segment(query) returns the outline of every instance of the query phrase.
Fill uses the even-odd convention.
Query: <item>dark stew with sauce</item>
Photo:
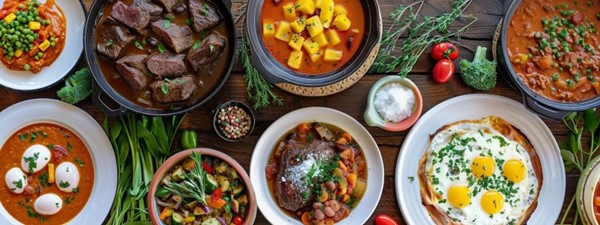
[[[302,123],[282,137],[271,155],[265,172],[269,188],[281,209],[297,219],[301,220],[304,225],[319,224],[332,224],[340,221],[347,217],[363,196],[367,187],[367,166],[360,147],[349,133],[333,125],[315,122],[316,123]]]
[[[508,54],[514,68],[523,83],[536,93],[549,99],[561,102],[578,102],[598,96],[600,92],[600,42],[597,28],[600,22],[600,2],[587,0],[568,1],[562,0],[524,0],[513,15],[508,28],[507,38]]]
[[[120,0],[112,2],[107,2],[97,23],[95,41],[101,70],[112,88],[128,100],[146,108],[161,109],[170,109],[189,105],[208,95],[221,80],[227,69],[230,51],[227,43],[228,31],[221,15],[212,1],[202,0],[160,0],[156,1],[142,0]]]

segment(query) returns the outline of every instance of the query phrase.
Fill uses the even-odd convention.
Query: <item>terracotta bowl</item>
[[[596,190],[598,182],[600,181],[600,157],[596,157],[589,163],[582,173],[577,186],[577,191],[576,195],[577,205],[582,211],[582,215],[580,215],[588,224],[595,225],[599,224],[595,217],[594,204],[594,194]]]
[[[407,129],[411,127],[417,121],[420,116],[422,112],[423,102],[422,96],[417,86],[410,80],[406,78],[402,78],[394,75],[395,76],[389,76],[382,78],[375,83],[372,87],[369,93],[368,100],[367,108],[364,115],[364,119],[369,126],[379,127],[385,130],[392,131],[402,131]],[[374,105],[374,101],[376,93],[378,92],[380,88],[391,83],[398,83],[405,86],[410,88],[414,93],[416,99],[412,114],[407,118],[397,123],[387,122],[380,115],[376,110]]]
[[[219,151],[207,148],[198,148],[194,149],[190,149],[182,151],[168,158],[158,169],[154,175],[149,187],[148,195],[147,199],[150,217],[153,224],[157,225],[161,225],[165,224],[159,218],[160,213],[154,195],[160,182],[168,170],[177,164],[188,158],[192,152],[200,153],[205,156],[209,156],[221,159],[226,162],[234,168],[243,180],[246,185],[247,194],[249,203],[248,212],[245,218],[244,224],[249,225],[254,224],[257,211],[257,207],[255,194],[248,175],[244,168],[239,163],[229,156]]]

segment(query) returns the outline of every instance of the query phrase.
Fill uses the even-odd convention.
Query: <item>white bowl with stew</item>
[[[600,214],[600,189],[598,185],[600,180],[600,157],[597,157],[592,160],[584,170],[578,183],[576,197],[577,202],[577,206],[583,211],[583,215],[581,215],[588,224],[597,225],[599,224]],[[594,203],[596,202],[595,198],[598,198],[598,203]]]
[[[256,145],[250,164],[250,178],[256,192],[256,201],[261,212],[273,224],[302,224],[302,215],[306,214],[306,217],[315,218],[317,208],[313,207],[318,198],[322,198],[323,204],[322,212],[327,214],[327,205],[335,209],[340,206],[339,210],[346,205],[354,205],[346,216],[334,223],[339,224],[364,224],[375,210],[382,193],[384,177],[383,161],[378,147],[374,139],[364,127],[352,117],[338,110],[322,107],[309,107],[290,112],[273,123],[263,134]],[[322,183],[313,179],[326,180],[327,173],[319,172],[320,176],[310,175],[310,170],[329,171],[317,163],[310,163],[313,160],[327,166],[332,162],[350,163],[343,154],[346,150],[338,149],[337,144],[357,146],[360,153],[353,151],[355,157],[348,170],[343,170],[344,179],[338,176],[339,180],[333,183],[335,188],[324,189],[327,184],[320,187],[320,193],[327,192],[328,198],[323,198],[323,194],[319,195],[316,189],[302,189],[311,191],[305,195],[301,195],[303,200],[312,199],[305,203],[296,205],[299,209],[289,210],[282,207],[275,193],[277,179],[293,182],[290,177],[294,178],[294,173],[284,173],[285,175],[267,178],[267,166],[274,161],[283,162],[289,162],[283,169],[288,172],[290,168],[296,168],[300,180],[307,176],[313,183]],[[330,150],[317,151],[321,143],[327,146],[329,140],[335,140],[333,149],[340,154],[330,161],[326,158],[311,158],[308,153],[300,153],[296,159],[300,164],[289,161],[292,147],[288,147],[284,150],[279,149],[279,156],[275,155],[276,148],[283,142],[288,144],[292,141],[301,142],[305,140],[305,145],[314,147],[296,147],[304,151],[312,151],[319,152],[316,157],[327,155]],[[349,190],[341,190],[344,186],[342,180],[347,180],[350,188],[350,173],[359,174],[351,194]],[[325,126],[332,135],[322,135],[316,132],[317,126]],[[358,200],[353,203],[344,200],[346,194]],[[308,126],[309,131],[301,132],[300,124]],[[359,188],[359,181],[367,183],[365,189]],[[354,192],[362,193],[362,198],[353,196]],[[334,168],[331,176],[336,176],[336,170],[343,166]],[[361,167],[361,160],[365,161],[367,166]],[[341,141],[348,133],[351,137]],[[284,195],[283,199],[291,199]],[[286,207],[291,207],[285,201]],[[355,162],[358,169],[354,169]],[[326,215],[326,218],[335,218]],[[309,169],[309,172],[301,169]],[[311,195],[315,198],[306,197]],[[323,138],[329,136],[334,138]],[[326,204],[327,200],[331,204]],[[337,203],[332,202],[336,199]]]

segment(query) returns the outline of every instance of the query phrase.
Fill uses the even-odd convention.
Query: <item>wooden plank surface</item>
[[[182,128],[192,128],[197,129],[201,132],[199,136],[199,145],[219,149],[235,158],[248,170],[254,145],[267,127],[274,121],[286,113],[300,108],[312,106],[323,106],[340,110],[355,118],[365,126],[373,136],[378,144],[384,159],[385,171],[385,181],[383,194],[375,212],[367,224],[373,224],[373,218],[380,213],[386,213],[402,221],[402,217],[396,199],[394,184],[394,173],[399,149],[407,132],[388,132],[378,128],[373,128],[366,125],[362,116],[366,106],[367,95],[372,84],[387,74],[373,74],[365,76],[361,81],[345,91],[332,96],[312,98],[295,96],[276,89],[276,92],[284,101],[284,105],[256,111],[257,125],[252,135],[240,142],[232,143],[221,140],[214,132],[211,125],[211,110],[217,105],[232,99],[248,102],[242,68],[238,66],[219,94],[206,104],[191,112],[183,123]],[[510,1],[498,0],[474,1],[465,13],[474,15],[480,19],[464,34],[459,42],[468,48],[461,48],[461,58],[472,58],[472,53],[468,49],[473,49],[480,45],[490,47],[494,31]],[[431,79],[430,72],[433,66],[433,61],[425,53],[419,60],[409,78],[417,84],[423,94],[424,102],[424,113],[439,103],[452,97],[477,92],[466,86],[456,77],[446,84],[437,84]],[[0,88],[0,110],[20,101],[35,98],[56,98],[57,86],[48,90],[34,93],[20,93]],[[504,79],[500,77],[498,86],[487,93],[491,94],[505,96],[518,101],[522,101],[520,92],[510,87]],[[441,0],[428,0],[424,6],[423,11],[424,15],[433,16],[449,10],[449,1]],[[379,0],[382,14],[385,19],[384,29],[388,28],[391,22],[386,16],[400,3],[409,4],[412,0]],[[559,143],[565,139],[567,130],[561,122],[543,119],[552,131]],[[104,118],[102,112],[88,99],[77,105],[99,121]],[[567,189],[565,201],[566,205],[575,191],[578,174],[567,174]],[[269,224],[260,211],[255,224]],[[232,8],[236,10],[248,0],[234,0]],[[91,4],[92,0],[83,0],[87,9]],[[451,27],[455,28],[466,22],[461,20]]]

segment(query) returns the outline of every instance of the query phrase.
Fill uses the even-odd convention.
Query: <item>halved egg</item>
[[[46,167],[51,158],[51,153],[49,149],[45,146],[36,144],[29,147],[23,154],[21,161],[21,166],[22,170],[31,174],[35,173],[41,170]]]
[[[34,210],[38,213],[42,215],[53,215],[57,213],[61,210],[62,206],[62,200],[58,195],[51,193],[47,194],[45,194],[38,197],[34,203]]]
[[[10,191],[17,194],[21,194],[24,190],[25,186],[27,186],[28,182],[27,181],[27,177],[20,168],[16,167],[13,167],[6,173],[5,180],[8,187]]]
[[[56,181],[55,182],[59,189],[64,192],[73,192],[73,189],[78,187],[78,183],[80,179],[80,175],[77,168],[73,163],[69,162],[64,162],[59,164],[55,172]]]

